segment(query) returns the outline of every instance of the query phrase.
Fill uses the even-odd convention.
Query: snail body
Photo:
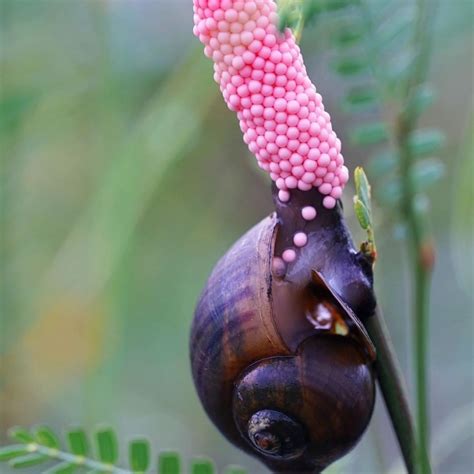
[[[303,223],[295,210],[303,207],[296,201],[322,200],[316,189],[313,194],[306,192],[292,192],[292,204],[277,203],[277,212],[263,220],[238,240],[216,265],[198,302],[191,332],[191,358],[193,375],[198,394],[208,415],[222,433],[235,445],[260,459],[272,470],[278,472],[318,472],[346,453],[355,445],[367,426],[373,410],[375,395],[372,365],[374,351],[359,319],[370,316],[374,303],[368,267],[361,266],[339,211],[322,209],[317,203],[318,219]],[[291,228],[303,227],[308,237],[308,242],[295,261],[287,265],[283,276],[276,271],[273,261],[292,233]]]

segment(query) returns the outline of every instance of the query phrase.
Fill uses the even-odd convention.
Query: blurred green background
[[[235,116],[227,110],[212,77],[212,67],[192,33],[191,0],[0,0],[1,53],[0,116],[1,191],[0,440],[10,425],[45,423],[59,430],[78,423],[90,428],[101,421],[116,427],[123,440],[137,434],[149,436],[156,449],[179,449],[186,458],[199,454],[213,457],[219,467],[232,463],[242,464],[252,473],[267,472],[260,464],[230,446],[206,418],[193,388],[188,357],[188,333],[196,300],[214,263],[236,238],[272,210],[268,183],[243,143]],[[443,180],[430,191],[433,230],[438,246],[433,288],[430,342],[430,366],[433,455],[436,473],[473,473],[473,263],[473,4],[471,0],[439,0],[431,74],[439,99],[421,123],[441,128],[448,137],[441,157],[447,169]],[[379,261],[377,268],[377,289],[411,390],[411,346],[408,300],[410,293],[406,246],[394,213],[377,206]],[[352,118],[342,112],[338,99],[346,86],[328,69],[328,57],[317,28],[307,28],[301,42],[309,73],[322,93],[344,147],[349,169],[366,162],[368,151],[351,146],[347,137]],[[379,396],[376,415],[360,446],[333,468],[333,472],[395,472],[400,469],[398,449]],[[353,188],[345,192],[348,221],[359,238],[350,204]]]

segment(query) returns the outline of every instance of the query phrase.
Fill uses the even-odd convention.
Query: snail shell
[[[208,415],[222,433],[235,445],[260,459],[274,472],[319,472],[351,449],[363,434],[373,411],[375,392],[372,365],[374,350],[359,318],[373,306],[371,284],[364,268],[362,274],[339,210],[330,212],[308,227],[309,242],[305,251],[283,277],[272,274],[273,254],[285,246],[285,231],[291,228],[292,211],[277,203],[278,216],[273,214],[262,221],[240,238],[216,265],[198,302],[192,327],[190,346],[193,377],[201,401]],[[313,324],[319,312],[328,315],[348,330],[344,336]],[[342,259],[345,251],[346,273],[338,277],[333,263]],[[353,279],[357,287],[368,290],[363,298],[351,285]],[[339,232],[337,239],[327,239],[325,233]],[[337,254],[337,259],[327,263],[333,252]],[[347,291],[348,299],[336,290]],[[320,253],[324,243],[325,255]]]

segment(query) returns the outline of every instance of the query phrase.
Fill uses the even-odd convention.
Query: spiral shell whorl
[[[287,419],[284,425],[272,433],[278,442],[277,454],[266,455],[266,464],[275,471],[308,472],[320,471],[349,451],[358,441],[370,420],[375,400],[375,387],[372,373],[361,350],[353,340],[339,336],[315,336],[306,340],[293,357],[273,357],[258,362],[247,368],[236,384],[233,405],[234,417],[242,435],[249,439],[248,426],[250,421],[255,414],[268,409]]]

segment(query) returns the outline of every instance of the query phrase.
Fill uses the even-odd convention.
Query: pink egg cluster
[[[291,189],[309,190],[315,186],[324,197],[323,204],[326,208],[334,207],[349,177],[341,152],[341,143],[332,128],[330,116],[324,109],[321,96],[307,75],[300,50],[291,31],[287,29],[283,35],[278,31],[276,5],[273,0],[194,0],[194,32],[205,46],[205,54],[214,60],[214,77],[220,88],[229,108],[237,113],[244,139],[252,153],[256,156],[259,166],[269,173],[279,190],[279,200],[289,201]]]

